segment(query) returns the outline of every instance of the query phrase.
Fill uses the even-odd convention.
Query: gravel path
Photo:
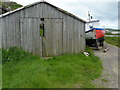
[[[118,49],[120,49],[120,48],[118,48],[115,46],[105,43],[103,48],[102,48],[99,50],[94,50],[95,55],[99,57],[102,61],[103,65],[103,73],[101,77],[95,80],[94,81],[93,83],[95,84],[97,88],[102,88],[100,87],[107,88],[118,88]],[[108,51],[104,53],[103,50],[108,47],[109,47],[109,50]]]

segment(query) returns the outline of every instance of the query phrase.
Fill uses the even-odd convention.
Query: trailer
[[[103,28],[91,28],[91,29],[85,32],[86,36],[86,44],[92,47],[96,47],[98,50],[101,45],[103,47],[104,46],[104,42],[105,38],[104,39],[105,35],[105,29]]]

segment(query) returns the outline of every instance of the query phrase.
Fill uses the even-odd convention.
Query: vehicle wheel
[[[100,46],[99,48],[100,44],[99,42],[96,42],[96,47],[99,51],[100,50]]]
[[[101,41],[100,46],[104,47],[104,43],[102,42]]]

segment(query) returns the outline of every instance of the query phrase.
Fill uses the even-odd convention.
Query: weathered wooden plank
[[[34,33],[34,54],[37,54],[37,49],[38,51],[37,46],[37,21],[38,20],[34,19],[34,31],[33,29]]]
[[[68,29],[69,35],[69,54],[73,53],[72,52],[72,37],[71,33],[72,31],[71,24],[72,26],[71,17],[67,18],[70,20],[68,20],[69,24],[68,22],[69,31]]]
[[[35,54],[35,20],[33,19],[32,18],[33,22],[33,38],[32,42],[33,46],[33,54]]]
[[[6,20],[7,26],[6,24],[7,28],[7,48],[9,48],[10,47],[12,42],[11,39],[12,35],[11,37],[12,34],[10,32],[11,28],[10,23],[10,19],[7,15],[8,19],[8,23]]]
[[[15,38],[15,46],[19,47],[20,49],[21,46],[21,42],[20,44],[21,40],[20,37],[21,39],[20,33],[21,35],[20,28],[20,18],[17,18],[15,24],[16,35]]]
[[[4,17],[4,20],[2,17],[2,48],[6,48],[7,46],[7,29],[6,28],[8,27],[5,27],[6,23],[5,25],[6,21],[6,17]]]
[[[77,20],[75,18],[75,25],[74,23],[75,31],[75,44],[76,42],[75,47],[75,53],[78,53],[78,41],[77,43],[78,37],[78,33],[77,24]]]
[[[26,38],[26,50],[30,52],[29,49],[30,51],[30,37],[29,39],[30,31],[30,26],[29,28],[30,20],[29,22],[30,18],[26,19],[28,18],[24,19],[26,20],[26,27],[25,32],[26,30],[26,36],[25,34]]]
[[[86,47],[85,42],[85,25],[86,24],[82,23],[82,43],[83,47],[82,45],[82,51],[86,50],[85,49],[85,45]]]
[[[40,56],[42,56],[43,52],[43,40],[41,36],[40,37],[40,32],[39,33],[39,42],[40,52]],[[39,25],[39,29],[40,31],[40,26]]]
[[[31,51],[33,54],[34,48],[34,21],[35,20],[31,19],[31,30],[30,28],[31,32],[31,38],[32,36],[31,41]]]
[[[80,37],[81,32],[80,34],[81,28],[79,20],[78,23],[78,27],[77,25],[78,29],[78,46],[79,54],[81,51],[81,35]]]
[[[76,43],[77,39],[76,41],[77,37],[77,33],[76,24],[76,20],[74,18],[74,27],[72,28],[74,28],[73,32],[74,38],[73,43],[74,41],[74,52],[72,53],[78,53],[76,51],[77,45],[77,41]]]
[[[51,27],[50,24],[51,22],[47,19],[45,19],[44,24],[45,22],[44,28],[45,30],[44,31],[45,37],[43,39],[43,50],[44,56],[50,56],[48,55],[49,53],[49,49],[50,45],[48,44],[50,44],[50,40],[48,39],[50,39],[49,34],[50,28],[47,27]],[[48,48],[48,46],[49,46],[49,47]]]
[[[71,33],[72,41],[72,54],[74,54],[74,19],[72,18],[71,17],[72,21],[71,19],[72,24],[71,27],[72,25],[71,29],[72,29]]]
[[[33,44],[33,54],[36,54],[36,21],[37,20],[33,19],[34,22],[33,27],[34,27],[33,30],[33,39],[34,37]]]
[[[42,38],[40,36],[40,28],[41,20],[39,18],[38,23],[38,44],[39,52],[38,50],[39,56],[42,56]],[[43,33],[44,35],[44,32]]]
[[[72,28],[71,26],[72,31],[71,31],[72,43],[72,54],[74,54],[74,20],[75,19],[71,18],[72,26],[71,24]]]
[[[57,26],[55,32],[56,30],[56,39],[57,37],[56,42],[56,55],[61,55],[61,43],[60,45],[61,41],[62,36],[61,38],[62,31],[60,27],[61,23],[60,24],[61,20],[59,19],[57,19],[56,22],[57,22]]]
[[[13,40],[12,47],[16,46],[16,24],[17,16],[16,18],[17,13],[16,13],[12,15],[11,14],[11,18],[15,18],[11,20],[13,21],[10,22],[13,22],[9,24],[12,26],[13,26],[12,29],[13,30],[9,33],[12,33],[14,35],[10,38]],[[14,19],[15,19],[15,20],[14,21]]]
[[[68,47],[67,45],[68,49],[67,47],[67,53],[70,54],[71,54],[71,37],[72,39],[71,34],[71,28],[70,30],[71,26],[70,23],[71,25],[70,18],[71,17],[67,16],[67,27],[68,37],[67,41],[68,43]]]
[[[46,4],[44,4],[44,18],[48,18],[49,14],[48,10],[49,12],[49,10]]]
[[[63,24],[64,22],[63,29],[63,54],[66,54],[66,40],[67,42],[66,38],[66,34],[67,30],[66,29],[66,23],[67,25],[65,18],[64,17],[66,16],[63,16]]]
[[[58,37],[57,34],[58,36],[57,31],[59,31],[58,26],[58,20],[56,19],[55,21],[53,18],[52,22],[53,26],[52,24],[53,28],[52,30],[51,28],[52,32],[51,34],[53,35],[53,38],[51,38],[51,41],[53,41],[53,45],[51,42],[52,45],[53,53],[51,54],[56,55],[56,51],[58,44],[57,39],[58,41]]]
[[[70,29],[69,22],[70,24],[69,19],[71,17],[67,16],[66,15],[67,21],[67,53],[70,54],[70,48],[71,50],[70,45]]]
[[[33,27],[32,29],[33,25],[33,22],[32,24],[33,19],[29,18],[28,20],[29,20],[28,26],[28,30],[27,35],[28,33],[28,38],[27,38],[29,42],[28,43],[29,48],[28,46],[29,53],[30,52],[32,52],[32,46],[33,48],[32,43],[32,37],[33,39],[32,35]]]
[[[40,32],[39,34],[40,27],[39,29],[40,25],[39,19],[36,19],[36,38],[37,36],[36,41],[37,49],[36,47],[37,51],[37,55],[41,56],[40,55]]]
[[[86,48],[86,43],[85,32],[85,23],[83,23],[83,36],[84,42],[83,40],[84,45],[83,52]]]
[[[59,53],[57,54],[60,55],[62,54],[63,47],[62,46],[62,41],[63,37],[62,36],[63,32],[62,28],[63,30],[62,26],[63,28],[62,24],[63,25],[62,21],[63,22],[62,18],[61,20],[60,18],[58,28],[59,30],[57,34],[59,36],[58,39],[58,49],[57,49]]]
[[[27,29],[28,21],[28,19],[27,18],[23,19],[25,20],[24,25],[25,23],[24,28],[24,43],[25,49],[27,52],[28,50],[27,51],[28,45],[27,34],[28,32],[27,31],[28,27]]]
[[[20,43],[23,50],[24,48],[23,49],[24,45],[23,47],[24,44],[23,37],[24,39],[23,35],[24,31],[23,33],[23,22],[24,24],[23,18],[20,18],[20,40],[21,38]]]
[[[80,29],[80,51],[82,51],[82,25],[81,27],[82,23],[80,22],[79,21]]]
[[[25,18],[21,18],[21,45],[24,50],[26,50],[26,22]]]
[[[7,39],[6,41],[6,34],[8,33],[5,33],[6,31],[4,24],[5,26],[5,20],[6,18],[3,19],[2,17],[2,23],[1,21],[2,25],[2,48],[6,48],[6,43]]]
[[[75,20],[73,18],[73,32],[72,36],[73,34],[72,38],[73,37],[72,41],[74,41],[72,43],[73,47],[72,45],[73,51],[72,53],[74,54],[75,52],[75,45],[76,47],[75,37],[76,39],[75,34]]]
[[[2,21],[3,23],[2,18],[0,18],[0,28],[1,26],[0,31],[0,48],[2,48],[2,29],[3,31],[2,23]]]
[[[43,18],[43,3],[37,5],[37,10],[36,8],[37,12],[36,14],[37,16],[35,17]]]
[[[76,38],[77,38],[76,35],[77,37],[76,32],[77,32],[76,27],[76,23],[74,18],[74,33],[73,31],[74,37],[74,52],[72,53],[76,53],[76,43],[77,45]]]
[[[65,53],[68,53],[68,31],[69,33],[68,28],[67,16],[65,14],[64,16],[64,23],[65,35],[64,36],[65,40],[64,38],[65,42],[65,47],[64,50],[65,48]]]
[[[45,4],[44,3],[40,6],[42,6],[42,17],[45,18]]]
[[[49,47],[48,45],[49,49],[49,56],[52,56],[53,52],[54,52],[53,49],[54,48],[53,45],[54,44],[53,39],[54,39],[53,36],[54,24],[55,24],[53,20],[51,19],[49,19],[50,23],[49,21],[50,25],[51,28],[49,30],[49,44],[47,44],[51,46]]]
[[[16,20],[17,20],[16,13],[10,16],[13,16],[10,18],[14,18],[16,19],[12,21],[13,24],[10,24],[14,26],[12,28],[13,36],[13,40],[12,38],[13,41],[12,46],[16,46]]]

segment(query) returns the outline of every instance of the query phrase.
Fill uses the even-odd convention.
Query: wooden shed
[[[16,46],[18,47],[22,47],[22,49],[23,49],[34,54],[41,56],[54,56],[64,54],[69,54],[80,53],[84,51],[85,49],[85,21],[76,16],[49,3],[44,1],[41,1],[18,9],[4,14],[0,15],[0,27],[2,27],[0,33],[0,39],[2,36],[1,44],[2,44],[1,48],[7,48]]]

